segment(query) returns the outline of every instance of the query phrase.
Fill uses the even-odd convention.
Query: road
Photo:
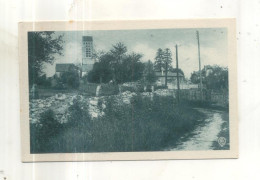
[[[206,117],[205,122],[202,127],[200,126],[195,128],[195,130],[187,135],[187,134],[181,138],[180,142],[178,143],[176,148],[170,149],[174,151],[178,150],[213,150],[214,146],[213,145],[214,142],[218,142],[218,136],[219,134],[222,130],[222,123],[223,125],[224,121],[222,118],[222,114],[228,112],[198,108],[197,109],[197,110],[205,114],[206,114],[207,119]]]

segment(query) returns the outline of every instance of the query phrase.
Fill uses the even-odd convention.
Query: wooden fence
[[[202,90],[202,94],[199,89],[182,89],[184,90],[180,90],[180,97],[181,99],[185,99],[193,101],[205,101],[221,106],[228,106],[229,102],[229,98],[228,91],[221,91],[217,92],[210,90]]]

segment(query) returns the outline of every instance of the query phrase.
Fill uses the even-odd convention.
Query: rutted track
[[[222,118],[222,113],[224,112],[214,110],[204,109],[198,108],[197,110],[205,114],[207,118],[203,127],[200,126],[196,128],[193,132],[191,132],[192,135],[187,138],[183,137],[181,139],[177,145],[177,147],[170,150],[176,151],[174,150],[212,150],[213,148],[213,142],[216,142],[218,139],[218,135],[221,130],[222,127],[221,127],[224,121]]]

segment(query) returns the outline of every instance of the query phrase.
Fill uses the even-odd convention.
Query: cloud
[[[179,68],[183,70],[186,77],[189,78],[192,72],[194,71],[198,71],[199,69],[198,48],[197,44],[180,44],[182,43],[178,44],[178,56]],[[202,46],[200,47],[201,59],[201,68],[203,68],[205,64],[206,65],[212,65],[217,64],[221,66],[226,66],[228,65],[227,58],[227,54],[222,49]],[[176,49],[174,48],[170,48],[172,53],[172,54],[173,64],[172,62],[173,67],[176,67]],[[168,47],[173,47],[176,46],[172,43],[165,45]]]
[[[63,55],[64,56],[56,55],[54,63],[52,65],[50,64],[45,64],[44,71],[48,77],[54,75],[55,71],[55,64],[58,63],[72,63],[76,64],[81,63],[82,59],[82,47],[80,43],[73,42],[69,42],[69,43],[64,44]]]
[[[143,54],[143,56],[142,60],[145,61],[152,60],[150,61],[154,62],[154,60],[156,53],[156,49],[151,48],[150,46],[146,44],[139,43],[134,46],[132,47],[134,48],[129,48],[130,53],[132,51],[134,52]]]
[[[82,58],[82,47],[80,43],[72,42],[68,43],[67,43],[64,48],[64,56],[60,58],[57,62],[62,63],[80,63]]]

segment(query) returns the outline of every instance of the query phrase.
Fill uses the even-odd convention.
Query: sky
[[[109,51],[115,43],[122,42],[127,46],[128,53],[134,52],[143,54],[141,61],[144,62],[150,60],[154,62],[154,58],[159,47],[163,49],[168,48],[172,51],[172,58],[173,62],[172,65],[175,69],[176,65],[175,45],[178,44],[178,52],[179,68],[184,71],[185,77],[189,78],[192,72],[199,70],[198,51],[198,44],[196,36],[196,32],[198,29],[200,36],[200,45],[201,63],[202,69],[204,65],[215,65],[215,64],[226,67],[228,66],[227,51],[227,28],[210,28],[196,29],[191,28],[187,29],[158,29],[136,30],[111,30],[89,31],[55,31],[56,35],[64,34],[63,56],[56,55],[54,65],[46,65],[44,70],[47,76],[52,76],[55,72],[55,63],[80,63],[82,59],[82,36],[92,36],[93,38],[94,49],[97,51]]]

